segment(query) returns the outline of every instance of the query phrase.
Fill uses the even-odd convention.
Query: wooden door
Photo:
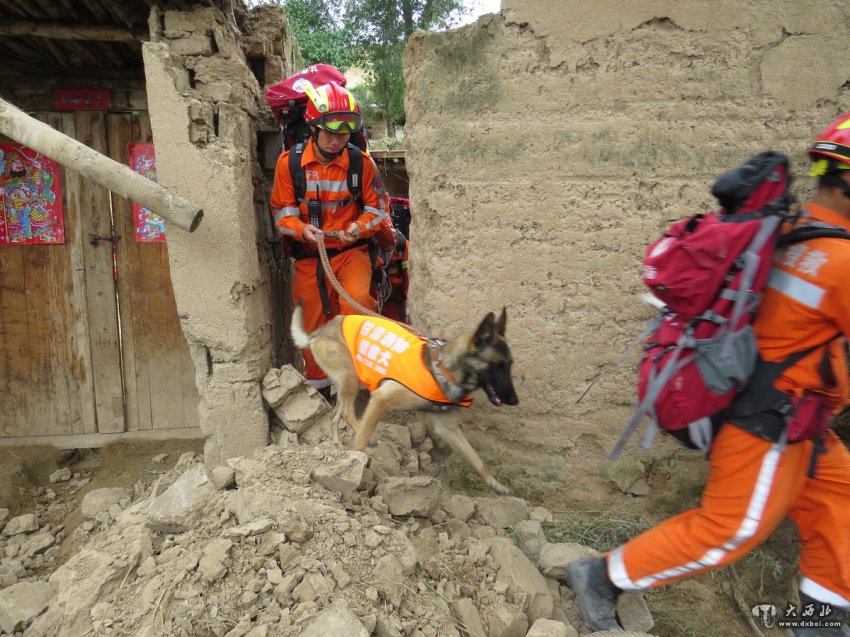
[[[194,383],[194,369],[178,319],[170,277],[166,243],[136,243],[131,203],[88,181],[72,170],[63,169],[65,245],[0,246],[0,438],[113,434],[145,430],[181,430],[198,427],[198,395]],[[147,115],[78,112],[48,114],[40,118],[55,128],[126,165],[129,142],[151,140]],[[89,236],[111,237],[113,220],[118,239],[114,256],[111,241],[90,242]]]

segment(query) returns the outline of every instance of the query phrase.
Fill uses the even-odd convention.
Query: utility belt
[[[729,407],[711,416],[692,423],[686,428],[664,432],[673,437],[685,447],[710,453],[711,444],[725,423],[730,423],[766,441],[782,445],[812,440],[814,445],[808,473],[810,477],[814,475],[818,456],[825,451],[825,438],[832,415],[832,410],[826,395],[811,393],[795,396],[779,390],[774,385],[782,373],[819,347],[826,346],[827,342],[793,354],[781,361],[769,362],[759,358],[755,369],[746,388],[738,395]],[[825,349],[820,371],[824,387],[835,386],[835,380],[829,367],[828,353]]]
[[[290,250],[290,254],[294,260],[299,260],[309,258],[319,258],[319,254],[317,250],[313,250],[307,247],[303,242],[293,241]],[[327,254],[329,259],[331,259],[339,254],[355,248],[369,245],[369,239],[361,239],[353,243],[338,249],[326,249]]]
[[[316,259],[316,277],[317,287],[324,316],[332,316],[332,308],[329,295],[325,283],[325,276],[324,269],[318,251],[309,249],[301,242],[293,242],[291,253],[293,259],[298,260],[311,258]],[[340,254],[353,249],[364,247],[369,249],[372,242],[368,239],[361,239],[351,244],[338,249],[325,249],[329,260]]]
[[[774,383],[782,372],[816,348],[811,348],[779,362],[769,362],[759,359],[756,369],[749,386],[738,396],[730,407],[722,414],[725,420],[760,438],[775,443],[795,443],[807,440],[815,441],[808,473],[810,477],[814,476],[818,456],[825,451],[825,438],[832,415],[832,411],[826,397],[822,394],[808,393],[795,396],[776,389]],[[832,377],[827,368],[828,358],[825,351],[820,373],[826,382]]]
[[[791,443],[822,438],[826,431],[831,417],[831,411],[824,397],[816,394],[804,394],[800,396],[792,396],[774,389],[772,393],[773,404],[769,408],[755,412],[745,409],[740,405],[734,405],[726,416],[726,420],[763,439],[773,442],[785,441]]]

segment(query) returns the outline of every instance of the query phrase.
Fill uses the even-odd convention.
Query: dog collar
[[[428,366],[433,376],[448,400],[454,403],[458,403],[467,398],[468,392],[459,384],[454,376],[444,364],[444,353],[443,349],[446,341],[439,339],[428,338],[426,348],[428,352],[429,364]]]

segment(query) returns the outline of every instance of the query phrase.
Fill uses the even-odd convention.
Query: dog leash
[[[341,233],[336,231],[323,231],[316,236],[316,241],[320,258],[325,274],[328,278],[332,286],[341,297],[345,299],[347,303],[361,314],[377,318],[387,319],[388,318],[366,308],[353,299],[350,295],[343,287],[335,276],[331,267],[324,240],[325,236],[332,238],[340,238]],[[416,332],[408,326],[405,327],[416,333]],[[405,325],[398,321],[393,321],[398,324]]]
[[[349,303],[351,307],[364,315],[391,321],[427,341],[427,348],[433,374],[442,388],[447,397],[455,402],[461,400],[467,393],[457,381],[444,363],[443,347],[445,343],[443,340],[430,338],[423,335],[411,326],[402,322],[391,319],[366,308],[353,299],[338,281],[332,270],[323,237],[340,238],[341,233],[336,231],[322,231],[316,238],[319,255],[325,274],[338,294]],[[460,392],[464,394],[458,398],[452,398]]]

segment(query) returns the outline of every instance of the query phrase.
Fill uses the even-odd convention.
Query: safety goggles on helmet
[[[838,170],[850,170],[850,163],[845,163],[829,157],[822,157],[813,160],[809,171],[808,176],[813,177],[819,177]]]
[[[822,176],[833,171],[850,169],[850,113],[843,115],[831,123],[819,136],[815,144],[808,150],[809,158],[813,163],[808,176]]]
[[[359,113],[351,112],[336,112],[323,114],[309,123],[332,133],[341,134],[353,133],[361,129],[362,124],[362,118]]]

